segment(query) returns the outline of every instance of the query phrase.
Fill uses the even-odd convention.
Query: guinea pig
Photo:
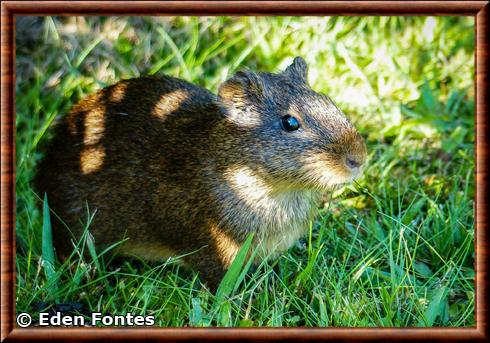
[[[124,240],[115,250],[118,254],[135,255],[148,260],[159,260],[182,254],[183,262],[196,270],[211,289],[215,289],[249,234],[254,232],[254,246],[260,246],[267,256],[287,249],[308,230],[324,191],[353,180],[361,174],[366,160],[366,145],[361,135],[329,97],[311,90],[307,82],[307,64],[302,58],[296,57],[291,65],[279,73],[240,71],[220,85],[217,96],[205,89],[173,77],[143,77],[121,81],[89,96],[74,106],[55,127],[53,139],[49,142],[43,159],[38,166],[35,187],[41,196],[46,192],[52,212],[54,246],[59,256],[67,256],[73,249],[73,241],[80,238],[87,218],[87,208],[95,213],[89,229],[94,238],[96,247],[101,250]]]

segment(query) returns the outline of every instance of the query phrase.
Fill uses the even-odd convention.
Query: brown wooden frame
[[[487,299],[488,282],[487,263],[489,256],[487,216],[488,173],[487,169],[488,155],[487,117],[489,92],[488,86],[489,1],[250,1],[120,1],[116,2],[92,1],[49,1],[43,2],[25,1],[3,1],[1,5],[1,313],[1,340],[41,340],[68,339],[72,340],[99,339],[137,339],[166,340],[197,339],[312,340],[341,339],[346,340],[371,339],[391,339],[485,340],[489,338],[487,320]],[[151,15],[169,15],[461,15],[474,16],[476,21],[475,83],[476,115],[476,233],[475,239],[476,263],[476,312],[477,326],[473,328],[134,328],[19,328],[15,327],[15,164],[15,102],[14,95],[15,73],[15,39],[14,35],[15,15]]]

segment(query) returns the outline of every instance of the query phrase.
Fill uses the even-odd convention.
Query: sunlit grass
[[[32,311],[36,302],[81,302],[88,310],[116,314],[132,313],[155,315],[157,326],[474,326],[474,158],[473,19],[462,17],[236,17],[178,17],[114,18],[80,17],[35,19],[18,18],[16,95],[17,289],[17,312]],[[309,63],[309,83],[313,89],[326,93],[343,109],[367,139],[370,163],[361,179],[331,195],[311,228],[311,233],[279,258],[264,262],[248,271],[237,289],[226,286],[225,295],[213,296],[201,286],[195,273],[180,266],[177,257],[160,264],[151,264],[141,260],[112,260],[106,252],[96,251],[90,233],[91,212],[87,214],[87,230],[72,257],[63,263],[56,261],[51,271],[47,223],[30,185],[43,145],[51,137],[49,127],[77,101],[89,93],[122,79],[148,74],[167,74],[185,79],[216,92],[220,83],[241,68],[269,71],[282,70],[298,54]]]

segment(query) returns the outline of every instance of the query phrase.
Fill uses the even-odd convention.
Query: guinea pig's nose
[[[363,163],[363,159],[359,157],[350,155],[349,154],[346,158],[346,164],[348,168],[352,169],[356,169],[360,167]]]

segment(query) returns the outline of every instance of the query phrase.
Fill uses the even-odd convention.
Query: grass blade
[[[253,239],[253,233],[250,233],[246,240],[238,252],[235,258],[230,267],[223,278],[218,288],[216,295],[217,299],[222,299],[229,296],[232,292],[235,287],[235,285],[239,280],[240,272],[245,261],[250,247],[252,243]]]
[[[75,69],[79,67],[90,53],[105,37],[103,36],[99,36],[89,45],[81,52],[76,61],[74,65],[74,67]]]
[[[443,305],[445,301],[446,295],[446,286],[440,288],[435,292],[427,309],[425,313],[423,318],[421,318],[419,322],[419,326],[423,326],[432,327],[437,317],[441,314]]]
[[[48,290],[51,298],[55,298],[55,295],[58,287],[56,274],[54,264],[55,259],[53,246],[52,239],[52,231],[50,217],[47,194],[45,192],[44,196],[43,207],[43,217],[42,240],[42,265],[46,275],[48,286],[49,284]]]

